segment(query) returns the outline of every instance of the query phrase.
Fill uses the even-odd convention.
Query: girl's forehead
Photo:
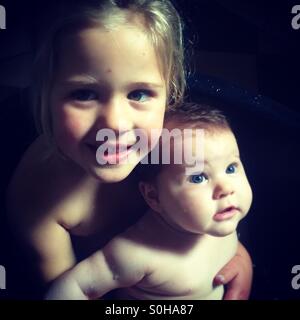
[[[154,47],[143,31],[137,28],[133,28],[124,26],[116,30],[108,30],[100,26],[85,28],[76,32],[68,35],[59,42],[56,53],[56,61],[58,69],[62,69],[66,70],[71,68],[73,73],[75,68],[79,72],[83,72],[96,70],[99,66],[101,70],[104,66],[109,69],[109,64],[113,64],[117,67],[121,67],[120,72],[124,71],[126,67],[131,67],[138,77],[143,71],[153,75],[159,72],[163,78],[162,70],[161,70],[158,56]],[[151,65],[151,71],[149,68]]]
[[[145,19],[140,14],[130,13],[126,14],[123,13],[115,15],[111,14],[101,16],[98,20],[94,19],[87,19],[80,21],[75,22],[65,26],[59,31],[57,39],[59,40],[67,38],[71,38],[75,39],[79,36],[83,34],[87,31],[92,29],[96,29],[107,32],[116,31],[124,29],[135,29],[141,33],[148,35],[149,31],[146,26]]]

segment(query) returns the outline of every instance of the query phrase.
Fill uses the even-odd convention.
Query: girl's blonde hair
[[[57,40],[62,33],[75,28],[79,28],[83,25],[93,25],[97,24],[108,28],[121,25],[129,21],[130,16],[141,18],[146,33],[153,45],[155,49],[164,78],[167,84],[168,96],[167,106],[175,106],[181,102],[184,94],[185,84],[184,52],[182,34],[182,21],[177,11],[169,0],[81,0],[83,1],[73,3],[66,1],[61,1],[55,9],[55,18],[52,17],[52,27],[44,34],[36,56],[33,81],[33,100],[34,111],[37,128],[39,132],[45,134],[50,142],[52,139],[52,128],[50,106],[49,107],[50,95],[54,78],[56,63]]]

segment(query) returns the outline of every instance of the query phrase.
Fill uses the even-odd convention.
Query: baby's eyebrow
[[[210,166],[211,166],[211,161],[206,160],[208,159],[201,160],[203,159],[197,161],[198,165],[201,164],[205,166],[205,167]],[[192,165],[188,165],[185,163],[182,164],[184,168],[188,168],[194,166]],[[232,157],[237,159],[240,160],[240,155],[238,154],[236,154]],[[223,158],[222,156],[221,159]]]
[[[227,157],[226,158],[228,161],[231,160],[235,159],[234,158],[238,160],[240,160],[240,155],[238,154],[232,154],[234,155],[230,155]],[[221,159],[224,157],[220,157]]]

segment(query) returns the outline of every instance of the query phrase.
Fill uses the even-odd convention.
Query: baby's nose
[[[219,199],[225,197],[234,193],[233,187],[231,183],[227,182],[221,182],[223,183],[218,183],[215,188],[213,196],[214,199]]]

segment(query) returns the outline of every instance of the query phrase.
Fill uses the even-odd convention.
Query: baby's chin
[[[219,225],[215,227],[213,227],[206,233],[208,233],[212,236],[217,237],[224,237],[229,235],[236,231],[238,223],[238,221],[226,221],[225,223],[223,222]]]
[[[215,230],[208,232],[208,234],[214,237],[224,237],[228,236],[234,232],[236,232],[236,228],[232,228],[234,229],[226,230]]]

